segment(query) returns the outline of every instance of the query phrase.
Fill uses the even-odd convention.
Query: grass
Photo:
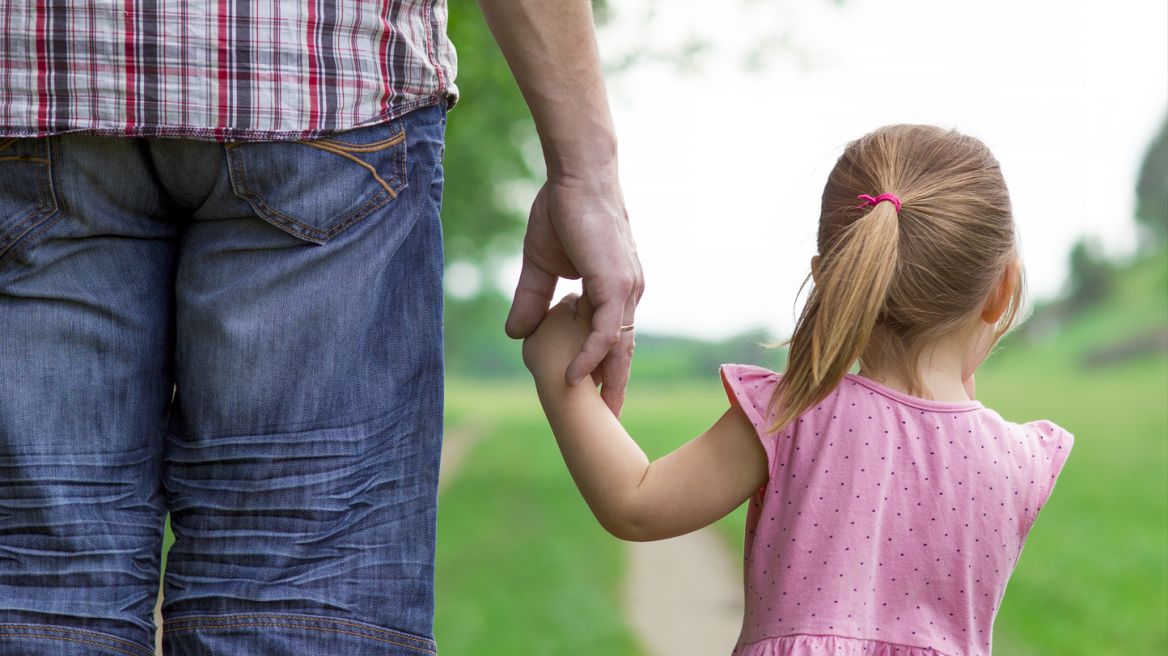
[[[1168,248],[1162,251],[1121,271],[1111,296],[1043,341],[1026,344],[1009,340],[1003,352],[990,360],[978,374],[978,397],[1013,422],[1048,417],[1076,435],[1075,446],[1048,505],[1035,525],[1004,599],[995,628],[1000,654],[1027,656],[1032,654],[1157,655],[1168,653],[1168,356],[1153,352],[1119,364],[1085,369],[1088,354],[1168,326]]]
[[[1162,655],[1168,650],[1168,358],[1160,356],[1098,370],[1084,370],[1055,350],[1037,348],[992,359],[978,375],[979,398],[1013,422],[1048,417],[1076,434],[1076,444],[1051,499],[1032,531],[995,625],[996,653],[1003,656]],[[485,435],[464,461],[463,471],[440,498],[436,632],[443,656],[514,654],[641,656],[641,650],[624,620],[621,585],[624,575],[624,545],[601,530],[578,495],[541,414],[532,387],[524,382],[453,382],[448,386],[449,425],[476,425]],[[727,407],[716,373],[707,379],[632,385],[623,422],[652,458],[663,455],[713,423]],[[739,509],[716,525],[734,552],[741,553],[745,510]]]
[[[1042,351],[989,363],[978,376],[979,397],[1013,422],[1049,418],[1076,434],[1076,445],[1051,499],[1032,532],[996,622],[997,654],[1008,656],[1053,655],[1156,655],[1168,652],[1168,360],[1162,356],[1101,370],[1083,371],[1072,360],[1050,361]],[[450,387],[451,423],[482,420],[493,428],[471,456],[461,477],[442,498],[439,531],[438,638],[444,655],[511,653],[564,654],[637,654],[635,643],[622,624],[620,585],[623,546],[600,529],[576,493],[529,387],[494,384],[482,389],[463,381]],[[622,421],[650,457],[658,458],[711,425],[728,406],[715,373],[708,380],[632,385]],[[716,525],[734,552],[741,552],[745,509],[740,509]]]
[[[1037,357],[1006,359],[978,375],[979,397],[1013,422],[1048,417],[1076,435],[1075,445],[1050,500],[1031,533],[1000,610],[995,631],[1000,654],[1162,655],[1168,652],[1168,359],[1161,356],[1103,370],[1085,371],[1064,362],[1030,366]]]
[[[1098,306],[1035,343],[1014,338],[978,372],[978,397],[1012,422],[1049,418],[1076,434],[1076,444],[1051,499],[1031,533],[995,624],[996,653],[1003,656],[1162,655],[1168,652],[1168,357],[1161,353],[1096,369],[1083,368],[1088,354],[1168,325],[1168,249],[1120,271],[1112,294]],[[437,636],[445,656],[504,653],[637,655],[636,643],[623,624],[620,589],[624,547],[600,529],[573,488],[529,385],[455,381],[449,388],[449,423],[477,422],[489,427],[488,434],[471,456],[460,479],[440,500]],[[651,458],[662,456],[710,426],[728,406],[715,370],[702,379],[681,376],[670,382],[634,377],[622,421]],[[732,550],[741,554],[745,511],[742,507],[716,524]],[[649,364],[668,363],[665,352]]]
[[[455,382],[448,386],[448,421],[453,425],[474,425],[485,434],[467,458],[461,474],[440,496],[436,586],[436,637],[443,656],[471,655],[480,656],[526,654],[640,656],[639,646],[626,624],[620,599],[624,570],[624,546],[601,529],[575,489],[541,413],[531,384],[493,382],[479,387]]]
[[[1163,252],[1121,277],[1114,297],[1041,343],[1011,342],[978,373],[978,397],[1011,421],[1051,419],[1076,434],[1076,444],[1051,498],[1035,526],[1010,583],[994,629],[998,656],[1157,656],[1168,653],[1168,358],[1161,353],[1098,369],[1083,369],[1084,354],[1168,323],[1168,261]],[[626,548],[600,528],[574,488],[540,411],[533,387],[525,381],[475,381],[454,379],[448,385],[447,425],[477,427],[483,437],[465,459],[462,472],[440,497],[436,587],[436,633],[443,656],[490,656],[495,654],[643,656],[643,652],[625,622],[622,595]],[[622,421],[651,458],[662,456],[710,426],[728,406],[716,372],[705,378],[633,383]],[[744,507],[716,524],[732,550],[741,554]]]

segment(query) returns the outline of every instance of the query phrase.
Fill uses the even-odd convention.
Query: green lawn
[[[1023,361],[1007,361],[979,376],[979,397],[1011,421],[1050,418],[1075,434],[1076,443],[1052,496],[1034,528],[1007,591],[996,625],[1001,654],[1163,655],[1168,652],[1168,362],[1164,357],[1093,372],[1052,363],[1049,369],[1037,372]]]
[[[1049,418],[1076,434],[1076,445],[1051,499],[1038,520],[1010,584],[996,624],[996,653],[1000,656],[1162,656],[1168,652],[1168,358],[1162,352],[1092,370],[1083,365],[1087,354],[1168,323],[1168,259],[1162,254],[1129,270],[1112,299],[1036,344],[1014,338],[978,372],[978,398],[1013,422]],[[600,528],[576,491],[540,411],[532,385],[524,380],[452,380],[448,383],[447,423],[480,430],[482,437],[465,459],[460,476],[441,494],[438,530],[436,632],[442,656],[540,655],[555,656],[643,656],[624,619],[622,597],[626,547]],[[704,378],[648,381],[635,375],[622,421],[651,457],[659,457],[709,427],[728,406],[715,370]],[[744,511],[740,509],[717,524],[733,551],[741,552]]]
[[[1076,434],[1076,445],[1051,499],[1035,527],[1010,584],[996,626],[996,653],[1002,656],[1161,656],[1168,651],[1168,358],[1162,357],[1100,370],[1081,370],[1072,363],[1037,350],[991,362],[978,376],[979,398],[1015,422],[1048,417]],[[454,426],[477,425],[484,436],[465,460],[461,474],[440,498],[436,630],[442,656],[489,656],[497,654],[640,656],[641,652],[622,615],[621,583],[624,572],[624,546],[598,527],[567,474],[529,383],[453,381],[448,385],[448,422]],[[713,423],[727,406],[719,382],[714,374],[709,380],[632,385],[623,422],[651,457],[659,457]],[[744,513],[742,508],[717,524],[732,550],[741,552]]]
[[[1168,360],[1162,357],[1090,372],[1036,349],[1023,356],[1002,357],[978,375],[979,397],[1014,422],[1048,417],[1077,434],[1074,451],[1050,501],[1033,530],[996,624],[997,655],[1161,655],[1168,651]],[[481,424],[487,433],[467,459],[462,475],[442,496],[439,522],[437,635],[443,656],[490,654],[639,654],[620,612],[624,546],[601,530],[574,489],[529,384],[455,381],[447,389],[450,425]],[[651,457],[662,455],[713,423],[728,406],[715,372],[708,380],[633,384],[622,421]],[[741,551],[743,516],[742,509],[718,524],[732,550]]]
[[[1168,249],[1120,270],[1112,293],[1099,305],[1035,342],[1014,335],[978,374],[978,398],[1013,422],[1050,419],[1076,434],[1076,444],[1051,499],[1033,529],[995,624],[998,656],[1162,656],[1168,652],[1168,358],[1161,351],[1092,370],[1084,365],[1091,352],[1124,344],[1168,325]],[[623,545],[601,530],[574,489],[528,383],[456,380],[448,386],[448,422],[483,426],[486,435],[468,458],[461,478],[442,495],[439,523],[437,636],[444,656],[480,654],[635,655],[639,650],[622,617]],[[715,369],[702,378],[655,376],[647,364],[638,378],[636,360],[623,423],[652,458],[663,455],[711,425],[727,406]],[[741,553],[744,508],[717,523],[732,550]],[[645,362],[669,370],[669,354],[647,350]],[[709,355],[690,347],[690,361]]]
[[[448,385],[448,422],[453,426],[474,426],[485,434],[465,460],[460,475],[440,496],[436,588],[436,635],[442,656],[585,655],[637,655],[642,653],[625,623],[619,598],[624,569],[624,546],[601,529],[579,496],[563,464],[530,384],[494,381],[475,384],[452,382]]]

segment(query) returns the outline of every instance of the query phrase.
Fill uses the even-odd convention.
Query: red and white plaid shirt
[[[222,140],[260,140],[309,138],[395,118],[417,108],[455,97],[456,54],[446,35],[447,10],[445,0],[0,0],[0,137],[26,137],[72,132],[119,136],[175,136]]]

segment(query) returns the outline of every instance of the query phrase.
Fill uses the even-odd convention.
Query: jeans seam
[[[3,243],[20,230],[25,229],[21,236],[36,226],[38,217],[47,218],[56,210],[58,204],[51,194],[46,195],[44,187],[44,173],[38,165],[37,170],[37,178],[38,190],[42,205],[0,238],[0,254],[4,253]],[[0,158],[4,160],[12,160],[29,161],[44,165],[51,175],[51,161],[47,157],[23,157]],[[10,245],[19,242],[20,236],[11,239]],[[5,144],[1,150],[15,143],[19,139],[13,139],[11,143]],[[8,257],[1,263],[0,267],[4,266],[12,257]]]
[[[310,622],[331,623],[365,629],[374,632],[382,633],[428,645],[432,644],[432,641],[416,637],[397,631],[330,618],[319,617],[308,617],[295,615],[245,614],[234,614],[223,617],[241,619],[277,619],[296,620]],[[204,616],[196,617],[180,618],[166,621],[166,624],[197,622],[204,620],[219,620],[219,616]]]
[[[331,237],[351,224],[364,218],[389,201],[392,197],[384,192],[380,192],[369,201],[348,220],[326,231],[317,229],[301,223],[290,217],[284,215],[269,206],[259,194],[245,188],[243,190],[249,197],[253,198],[266,210],[273,215],[301,227],[306,230],[317,233],[326,237]],[[371,208],[370,205],[383,196],[386,197]]]
[[[43,206],[37,209],[25,219],[15,226],[7,233],[0,238],[0,245],[9,240],[10,237],[31,223],[35,226],[37,216],[46,216]],[[10,243],[13,244],[20,240],[20,236],[12,238]],[[27,233],[27,229],[22,235]]]
[[[387,194],[388,198],[382,198],[384,192],[380,192],[369,200],[346,221],[333,227],[326,231],[311,227],[281,213],[269,206],[261,195],[247,187],[246,180],[245,165],[238,148],[226,147],[231,167],[240,170],[240,184],[241,192],[254,201],[270,214],[320,236],[314,237],[306,234],[301,236],[311,239],[318,238],[328,239],[358,221],[368,216],[392,199],[405,187],[404,168],[401,164],[402,156],[401,152],[395,153],[392,162],[394,175],[392,179],[401,182]],[[404,146],[406,139],[404,125],[400,133],[389,138],[367,146],[400,145]]]
[[[70,641],[83,643],[106,648],[129,654],[141,653],[153,656],[153,651],[145,649],[135,643],[98,633],[58,627],[21,624],[0,624],[0,629],[18,629],[61,632],[93,637],[119,643],[140,650],[140,652],[133,652],[113,646],[87,640],[62,636],[40,635],[36,634],[0,633],[0,638],[7,637],[15,637],[38,638]]]
[[[338,620],[294,617],[274,615],[237,615],[221,618],[211,617],[165,620],[163,634],[202,629],[215,629],[249,627],[273,627],[306,629],[312,631],[322,631],[352,635],[407,648],[430,654],[436,654],[431,642],[387,630]],[[222,622],[229,622],[234,618],[247,619],[296,620],[307,622],[327,623],[358,628],[375,633],[383,633],[399,639],[422,643],[424,646],[399,642],[386,638],[340,629],[279,622],[241,622],[214,624],[201,624],[193,626],[173,627],[171,625],[182,622],[186,623],[207,620]]]
[[[63,213],[39,231],[18,248],[11,253],[2,261],[0,261],[0,269],[1,269],[30,243],[51,227],[61,220],[65,215]]]
[[[367,144],[356,144],[335,139],[329,138],[321,138],[320,141],[324,143],[336,144],[354,149],[354,152],[363,152],[363,149],[383,148],[392,145],[396,145],[405,139],[404,128],[395,135],[381,141]]]
[[[49,192],[49,197],[52,201],[51,206],[47,203],[43,206],[41,212],[50,206],[52,210],[45,214],[45,220],[55,212],[60,212],[59,216],[50,222],[34,235],[24,241],[22,245],[11,252],[0,263],[0,269],[4,268],[11,260],[38,237],[67,215],[67,209],[63,200],[52,193],[52,186],[50,181]],[[43,185],[43,177],[38,168],[38,186],[43,204],[45,203],[46,196]],[[45,157],[51,161],[48,145],[48,139],[60,140],[56,137],[47,137],[45,141]],[[46,168],[50,179],[53,175],[53,166],[51,162]]]

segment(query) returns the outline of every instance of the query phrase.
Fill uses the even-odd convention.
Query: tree
[[[534,138],[534,125],[523,98],[475,0],[449,0],[448,34],[458,53],[458,84],[461,99],[449,116],[446,133],[445,182],[442,214],[447,259],[481,262],[491,248],[509,247],[516,252],[525,218],[524,212],[510,204],[500,191],[518,182],[534,182],[542,172],[534,171],[524,156],[525,139]]]
[[[1150,243],[1150,250],[1157,249],[1168,241],[1168,116],[1165,121],[1157,137],[1150,145],[1140,170],[1136,189],[1137,195],[1136,219]]]
[[[1068,285],[1070,293],[1063,303],[1063,310],[1068,318],[1076,315],[1093,306],[1107,297],[1114,287],[1114,266],[1105,258],[1097,241],[1080,238],[1071,250],[1069,258],[1070,266]]]

